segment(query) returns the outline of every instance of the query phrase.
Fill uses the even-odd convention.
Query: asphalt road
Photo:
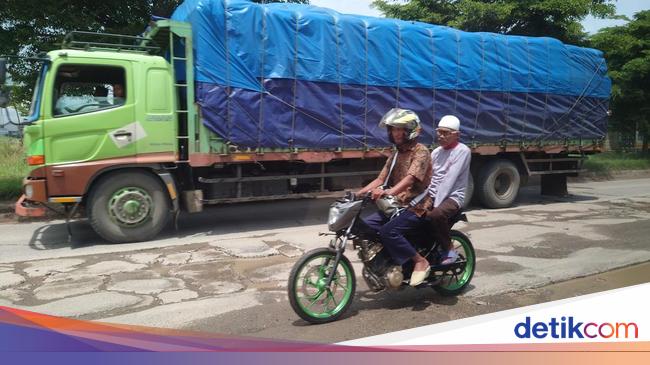
[[[293,263],[305,250],[326,245],[328,239],[317,234],[326,230],[324,222],[331,199],[324,199],[242,204],[211,208],[198,215],[182,217],[179,231],[169,229],[159,240],[143,243],[115,245],[104,242],[94,234],[85,221],[73,222],[73,238],[69,243],[64,221],[0,224],[0,304],[56,315],[103,321],[257,336],[331,342],[373,335],[577,294],[648,281],[648,266],[628,266],[650,261],[650,179],[571,183],[569,198],[542,198],[535,187],[524,188],[516,207],[496,211],[475,209],[468,212],[470,223],[456,227],[469,235],[477,251],[477,271],[468,291],[458,298],[442,298],[430,290],[407,289],[396,292],[371,293],[360,279],[355,300],[347,316],[341,321],[323,326],[308,326],[291,311],[285,294],[286,280]],[[592,275],[624,267],[624,280]],[[358,275],[361,271],[355,252],[349,251]]]

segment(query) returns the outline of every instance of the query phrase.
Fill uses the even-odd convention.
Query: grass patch
[[[23,148],[21,140],[14,138],[0,137],[0,199],[4,200],[8,200],[16,198],[20,196],[22,189],[22,180],[26,174],[26,165]]]
[[[650,169],[650,153],[642,154],[644,153],[622,152],[607,152],[589,156],[588,160],[586,160],[583,167],[587,170],[595,173],[604,175],[614,171],[631,170],[643,170]]]

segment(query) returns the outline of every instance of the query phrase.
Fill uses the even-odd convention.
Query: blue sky
[[[338,11],[342,13],[359,14],[373,16],[382,16],[377,10],[369,8],[373,0],[310,0],[312,5],[320,6],[330,8]],[[617,8],[617,13],[632,18],[633,14],[639,11],[650,9],[650,0],[619,0],[616,2]],[[590,16],[582,22],[585,29],[588,33],[594,33],[599,29],[603,27],[619,25],[625,24],[625,21],[621,20],[596,19]]]
[[[650,9],[650,1],[646,0],[619,0],[616,2],[617,10],[617,14],[621,15],[625,15],[631,19],[632,19],[634,14],[642,10],[646,10]],[[623,20],[596,19],[590,16],[589,15],[582,23],[585,30],[589,33],[595,33],[599,29],[603,27],[622,25],[627,22]]]

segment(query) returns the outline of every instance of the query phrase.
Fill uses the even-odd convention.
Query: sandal
[[[429,276],[431,271],[431,267],[429,265],[426,270],[422,271],[414,271],[411,276],[409,283],[410,286],[417,286],[423,283]]]
[[[453,249],[443,253],[441,257],[441,265],[448,265],[453,263],[456,262],[459,257],[459,255],[457,251]]]

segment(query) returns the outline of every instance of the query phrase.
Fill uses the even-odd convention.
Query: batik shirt
[[[414,184],[406,190],[396,196],[400,203],[404,205],[408,204],[428,188],[431,179],[432,169],[431,157],[428,149],[425,145],[417,143],[413,143],[403,147],[389,158],[378,176],[378,180],[385,181],[391,166],[393,160],[397,155],[397,160],[394,167],[388,182],[386,189],[396,185],[408,175],[414,176],[415,180]],[[409,208],[420,217],[426,213],[425,203],[429,199],[422,199],[422,201],[414,207]]]

